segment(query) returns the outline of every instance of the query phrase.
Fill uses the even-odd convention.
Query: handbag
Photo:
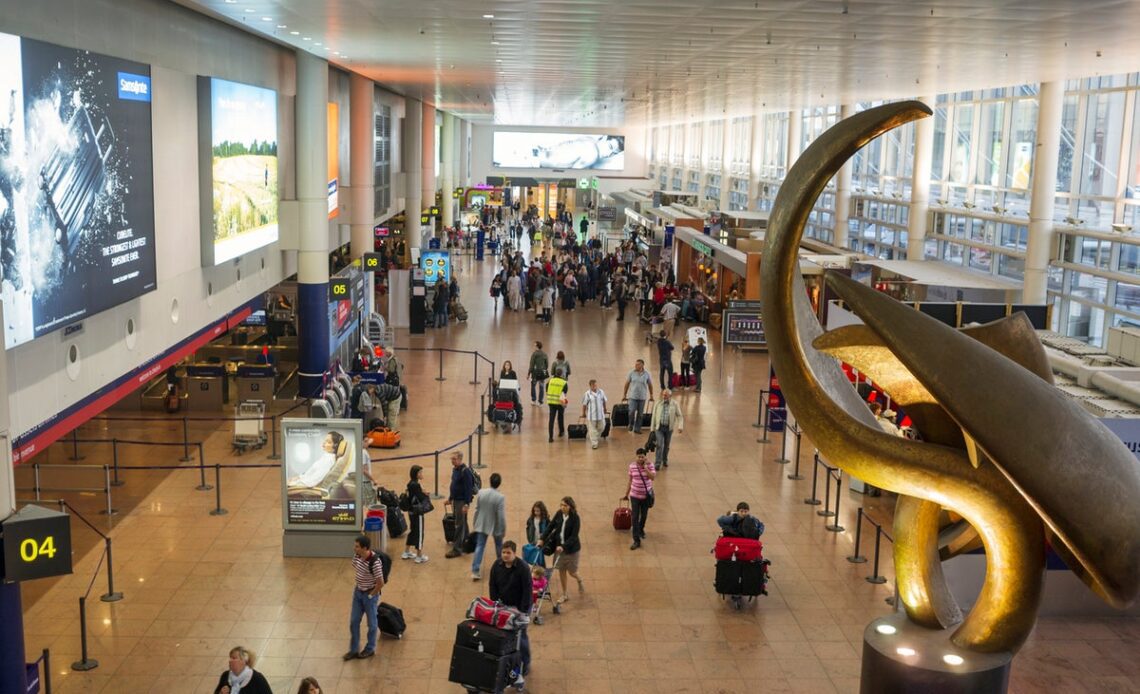
[[[435,509],[430,497],[424,496],[418,496],[410,502],[410,512],[416,514],[421,515],[429,513]]]
[[[641,472],[640,468],[638,468],[638,473],[642,480],[644,486],[646,487],[647,493],[645,500],[646,508],[653,508],[655,504],[655,494],[652,488],[650,488],[644,476]]]

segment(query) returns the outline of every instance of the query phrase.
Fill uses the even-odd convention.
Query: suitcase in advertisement
[[[714,553],[717,560],[729,560],[733,559],[744,562],[761,560],[762,556],[762,543],[758,540],[733,537],[722,537],[717,539]]]
[[[499,629],[474,620],[465,620],[457,626],[455,645],[477,651],[499,656],[509,655],[519,650],[521,632]]]
[[[400,639],[406,629],[406,623],[401,609],[385,602],[380,602],[377,608],[377,619],[380,632],[385,635]]]
[[[587,427],[583,424],[571,424],[567,426],[567,435],[569,439],[585,439],[587,434]]]
[[[619,507],[615,509],[613,516],[613,526],[615,530],[623,531],[632,529],[632,512],[628,501],[623,501]]]
[[[521,668],[522,658],[521,654],[516,652],[505,656],[500,656],[463,647],[457,644],[453,648],[448,680],[479,692],[502,692],[515,681]]]
[[[454,542],[457,532],[457,521],[454,513],[446,513],[443,517],[442,521],[445,540],[448,544]]]
[[[613,407],[611,415],[612,417],[612,423],[614,426],[627,427],[629,424],[629,408],[627,403],[619,403]]]

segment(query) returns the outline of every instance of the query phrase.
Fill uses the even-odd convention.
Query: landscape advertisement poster
[[[203,220],[210,220],[209,230],[203,234],[203,265],[217,265],[278,241],[278,140],[277,93],[273,90],[210,77],[199,77],[200,140],[207,168],[202,171]]]
[[[533,169],[586,169],[619,171],[625,169],[624,154],[625,136],[610,134],[503,131],[493,132],[492,160],[495,167]]]
[[[9,349],[156,289],[150,69],[148,65],[0,33],[0,249],[5,345]]]

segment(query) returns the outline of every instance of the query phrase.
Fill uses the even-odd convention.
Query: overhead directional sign
[[[381,255],[378,253],[365,253],[363,256],[363,269],[367,272],[374,272],[382,268],[382,264]]]
[[[335,302],[344,301],[351,298],[351,292],[349,282],[347,278],[333,278],[329,280],[329,302]]]

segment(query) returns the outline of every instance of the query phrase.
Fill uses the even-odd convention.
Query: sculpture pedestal
[[[999,694],[1007,692],[1012,653],[976,653],[959,648],[949,640],[951,630],[931,630],[911,623],[904,613],[897,613],[872,621],[865,630],[862,661],[861,694],[884,694],[918,692],[925,694],[950,694],[982,692]]]

